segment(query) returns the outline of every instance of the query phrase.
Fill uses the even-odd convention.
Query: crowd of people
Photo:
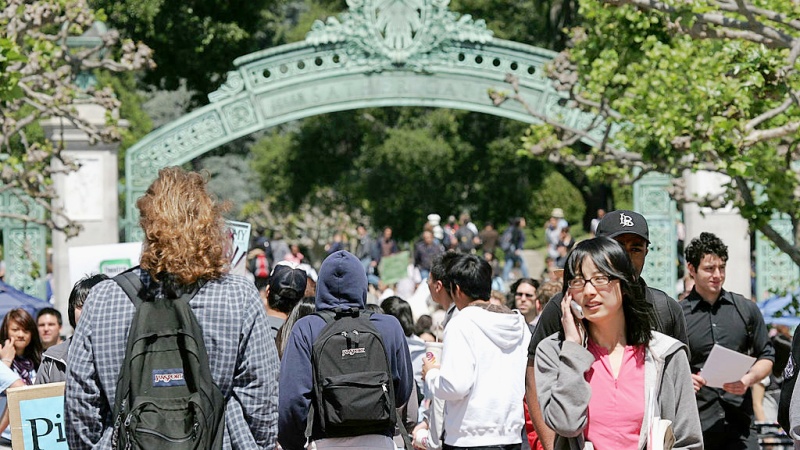
[[[318,271],[312,269],[300,250],[279,236],[258,240],[250,254],[250,278],[230,274],[226,234],[220,210],[199,174],[167,167],[137,202],[144,241],[140,265],[131,271],[141,282],[141,296],[194,292],[189,305],[202,330],[211,377],[225,401],[221,448],[347,449],[644,449],[663,439],[674,449],[758,449],[753,393],[771,373],[777,356],[764,321],[753,301],[723,289],[728,253],[724,242],[709,232],[690,240],[685,249],[686,268],[695,285],[681,302],[647,285],[641,275],[651,240],[645,217],[633,211],[600,211],[587,239],[576,241],[558,207],[544,226],[549,264],[541,280],[530,276],[523,257],[525,218],[514,219],[502,234],[489,223],[479,230],[466,213],[442,226],[438,215],[431,214],[414,247],[409,277],[391,286],[382,286],[378,261],[400,251],[389,227],[375,240],[362,225],[352,240],[337,232]],[[35,319],[22,308],[8,313],[0,327],[0,388],[66,380],[64,429],[71,449],[114,448],[118,442],[117,377],[126,358],[126,336],[137,308],[118,281],[92,275],[75,284],[69,303],[69,321],[76,333],[69,339],[61,341],[61,315],[54,309],[41,310]],[[721,384],[705,379],[703,369],[714,347],[723,347],[753,357],[755,364]],[[333,334],[329,330],[337,323],[351,326]],[[800,423],[800,400],[791,411]],[[328,341],[345,345],[329,353]],[[0,427],[7,430],[8,418],[3,416]]]
[[[467,254],[474,254],[488,262],[492,269],[492,288],[507,294],[510,281],[531,276],[526,259],[523,255],[526,243],[526,231],[527,223],[525,217],[513,217],[500,234],[492,221],[487,221],[480,230],[468,213],[463,213],[457,218],[451,214],[443,226],[440,214],[428,214],[417,240],[410,243],[402,243],[394,238],[392,226],[384,227],[376,239],[364,224],[358,224],[352,237],[342,230],[334,232],[330,241],[325,247],[326,256],[341,250],[347,250],[358,258],[366,270],[370,286],[382,290],[389,285],[383,284],[379,267],[382,259],[396,255],[404,248],[410,252],[409,278],[417,284],[427,279],[434,259],[445,252],[452,251]],[[288,243],[280,231],[273,232],[271,238],[267,238],[262,230],[254,240],[248,256],[249,270],[258,285],[263,287],[272,268],[285,261],[292,262],[307,271],[312,278],[316,277],[312,262],[301,250],[296,243]],[[542,274],[543,279],[556,279],[566,261],[566,255],[576,243],[561,208],[553,208],[550,219],[543,226],[546,248],[545,268]],[[604,210],[598,210],[598,217],[602,217]],[[394,293],[392,288],[386,297]]]

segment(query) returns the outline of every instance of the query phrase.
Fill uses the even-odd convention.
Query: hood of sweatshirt
[[[366,302],[368,284],[365,270],[360,260],[347,251],[337,251],[326,258],[319,269],[318,282],[316,289],[316,310],[328,310],[340,307],[349,307],[364,309]]]
[[[688,356],[688,347],[680,341],[669,336],[663,334],[659,332],[653,331],[651,339],[649,343],[649,348],[653,355],[659,362],[663,362],[670,355],[680,350],[686,351]]]
[[[501,349],[507,349],[515,347],[519,345],[528,345],[523,342],[525,338],[525,331],[529,329],[524,317],[516,311],[509,313],[490,312],[483,308],[478,306],[467,306],[459,312],[459,320],[469,320],[491,341]]]

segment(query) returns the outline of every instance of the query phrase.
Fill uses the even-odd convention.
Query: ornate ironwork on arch
[[[560,106],[562,96],[552,88],[544,73],[544,66],[555,56],[554,52],[523,44],[494,38],[484,21],[458,15],[448,9],[449,0],[348,0],[349,10],[338,17],[316,22],[304,41],[265,50],[237,58],[234,62],[236,69],[228,73],[225,84],[209,95],[209,104],[153,132],[126,152],[126,239],[130,241],[139,239],[135,201],[146,189],[160,168],[186,162],[212,149],[250,133],[294,120],[332,112],[368,107],[415,106],[463,109],[529,122],[537,121],[516,102],[508,102],[500,107],[494,106],[488,95],[489,88],[507,89],[506,74],[518,76],[521,93],[532,107],[546,116],[574,126],[592,118],[577,110]]]
[[[6,275],[5,282],[29,294],[42,298],[46,298],[44,281],[45,263],[45,250],[47,239],[47,230],[44,226],[7,217],[0,217],[0,231],[4,253],[2,257],[6,264]],[[26,204],[21,201],[20,197],[9,192],[0,194],[0,210],[6,212],[12,217],[16,214],[21,217],[32,215],[39,218],[43,218],[45,213],[42,207],[33,203]]]
[[[186,162],[214,148],[250,133],[294,120],[332,112],[368,107],[415,106],[462,109],[533,123],[537,120],[514,101],[495,107],[488,95],[489,89],[508,90],[506,75],[517,76],[521,95],[536,112],[572,127],[580,128],[595,118],[578,110],[562,106],[563,95],[553,89],[543,69],[556,56],[553,52],[524,44],[495,38],[484,22],[448,10],[449,0],[347,0],[349,10],[338,17],[316,22],[304,41],[264,50],[237,58],[234,62],[236,69],[228,72],[225,84],[209,95],[209,104],[152,133],[128,150],[126,157],[126,240],[133,241],[141,239],[135,200],[142,195],[160,168]],[[667,245],[675,213],[674,205],[668,201],[662,208],[643,210],[652,230],[666,243],[651,250],[648,265],[652,274],[650,285],[673,292],[675,276],[664,273],[676,256],[674,246]],[[653,198],[666,193],[663,179],[659,178],[637,190],[637,209],[651,207]],[[599,139],[604,130],[595,130]]]

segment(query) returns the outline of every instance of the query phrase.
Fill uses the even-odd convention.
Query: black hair
[[[448,280],[448,268],[457,257],[459,255],[454,251],[449,251],[434,257],[432,262],[429,276],[433,278],[436,281],[440,281],[446,289],[448,285],[447,278]]]
[[[414,334],[414,324],[412,311],[409,303],[397,296],[390,296],[383,301],[380,305],[384,312],[397,318],[404,332],[405,336],[409,337]]]
[[[70,324],[73,329],[78,325],[75,317],[75,311],[78,309],[82,309],[85,301],[93,287],[102,281],[110,279],[107,275],[103,274],[86,275],[75,284],[69,296],[68,303],[68,319]]]
[[[9,337],[9,332],[10,322],[15,322],[22,329],[30,333],[31,337],[30,342],[25,349],[23,356],[33,362],[34,368],[38,370],[41,361],[41,357],[43,350],[41,340],[38,331],[37,323],[30,314],[24,308],[16,308],[7,312],[0,327],[0,342],[5,342]]]
[[[518,278],[515,282],[511,284],[509,292],[515,294],[518,287],[523,283],[528,284],[532,286],[538,290],[540,283],[538,280],[530,278]]]
[[[538,291],[540,285],[539,281],[531,278],[520,278],[510,285],[508,293],[506,297],[506,305],[512,309],[516,308],[516,302],[515,295],[518,288],[521,284],[528,284],[532,286]],[[536,301],[536,298],[532,299]]]
[[[270,291],[268,298],[268,302],[270,309],[281,312],[286,314],[290,313],[295,306],[301,298],[293,298],[290,296],[283,296],[279,295]]]
[[[448,293],[453,295],[457,286],[468,297],[473,300],[486,300],[490,299],[491,287],[492,269],[489,263],[483,259],[473,254],[456,254],[451,264],[448,265],[446,279],[447,283],[443,283]]]
[[[599,237],[579,242],[568,255],[564,270],[564,281],[562,292],[566,295],[570,281],[579,276],[583,277],[582,271],[582,264],[586,257],[590,258],[600,272],[612,279],[619,280],[622,297],[622,307],[625,320],[627,345],[647,345],[652,337],[651,331],[655,322],[654,310],[651,304],[645,301],[645,294],[640,284],[636,282],[635,270],[628,254],[618,242],[608,237]],[[584,318],[584,324],[589,325],[588,321]],[[561,333],[563,339],[563,329]]]
[[[724,261],[728,261],[728,256],[727,247],[722,240],[712,233],[706,232],[702,232],[699,237],[692,239],[685,251],[685,258],[688,264],[690,264],[695,268],[697,268],[704,256],[710,254],[715,255]]]
[[[62,317],[61,313],[57,309],[50,307],[46,307],[38,311],[36,319],[38,325],[38,319],[45,315],[52,315],[56,317],[59,326],[63,325]]]
[[[415,324],[415,334],[419,336],[425,332],[428,332],[432,334],[431,330],[433,326],[433,322],[431,316],[427,314],[422,314],[417,320]]]
[[[287,342],[293,326],[300,318],[312,314],[316,311],[316,303],[314,297],[304,297],[298,301],[289,314],[286,320],[281,326],[276,335],[276,345],[278,349],[279,357],[282,357],[286,342]]]
[[[283,313],[288,315],[303,297],[305,293],[305,288],[299,292],[289,287],[285,287],[280,289],[273,289],[271,287],[267,297],[268,304],[270,309]],[[293,270],[300,270],[298,269],[290,269]],[[306,281],[306,286],[307,284],[308,278]]]
[[[384,310],[379,305],[375,304],[368,304],[366,305],[365,306],[365,310],[370,311],[374,313],[385,314]]]

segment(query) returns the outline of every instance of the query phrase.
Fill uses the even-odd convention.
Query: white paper
[[[715,344],[710,353],[700,374],[706,381],[707,386],[717,388],[722,388],[724,383],[730,383],[738,381],[744,376],[756,360],[756,358],[742,354],[719,345]]]

